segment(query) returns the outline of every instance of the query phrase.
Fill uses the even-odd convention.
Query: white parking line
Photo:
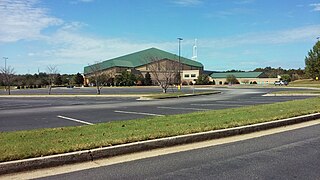
[[[89,125],[93,125],[95,124],[91,123],[80,120],[72,118],[59,115],[56,117],[68,120],[73,121],[80,123],[81,123]]]
[[[141,115],[156,116],[165,116],[160,114],[145,113],[141,112],[137,112],[123,111],[113,111],[117,113],[133,114]]]
[[[156,107],[162,109],[166,109],[181,110],[188,110],[203,111],[210,110],[212,109],[207,109],[193,108],[186,108],[172,107]]]
[[[193,106],[235,106],[235,107],[237,106],[240,107],[245,105],[235,104],[190,104]]]

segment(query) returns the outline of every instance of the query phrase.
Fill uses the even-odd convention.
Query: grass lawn
[[[115,145],[139,141],[186,134],[227,128],[275,120],[313,113],[320,112],[320,98],[310,98],[312,99],[300,100],[271,104],[220,110],[205,111],[178,115],[170,115],[162,117],[146,118],[137,120],[117,121],[85,126],[56,128],[50,129],[44,129],[27,131],[5,132],[0,133],[0,162],[49,155],[74,151]]]
[[[287,95],[294,94],[302,94],[300,95],[307,94],[316,95],[320,95],[320,90],[304,90],[302,91],[283,91],[273,92],[270,94],[289,94]]]
[[[309,79],[305,79],[301,80],[297,80],[289,83],[289,86],[294,87],[311,87],[320,88],[320,81],[317,81]]]

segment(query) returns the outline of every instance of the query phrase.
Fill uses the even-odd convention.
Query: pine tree
[[[80,85],[82,85],[84,83],[84,79],[82,75],[79,73],[77,73],[75,77],[74,75],[74,80],[75,84]]]
[[[149,72],[148,71],[145,75],[145,85],[148,86],[152,85],[152,83],[151,76]]]

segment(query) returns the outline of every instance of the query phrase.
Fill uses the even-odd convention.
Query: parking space
[[[232,108],[287,101],[292,100],[310,98],[302,96],[282,96],[278,97],[274,96],[262,96],[271,90],[267,89],[238,89],[232,90],[226,89],[220,94],[174,99],[157,100],[147,101],[137,101],[136,98],[106,97],[95,97],[87,98],[83,97],[71,98],[50,98],[0,98],[0,131],[10,131],[57,127],[90,125],[105,122],[156,117],[175,114],[182,114],[194,112]]]

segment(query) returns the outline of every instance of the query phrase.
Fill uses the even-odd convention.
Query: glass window
[[[185,78],[189,78],[190,77],[189,74],[185,74],[184,76]]]
[[[191,74],[191,77],[196,77],[196,74]]]

